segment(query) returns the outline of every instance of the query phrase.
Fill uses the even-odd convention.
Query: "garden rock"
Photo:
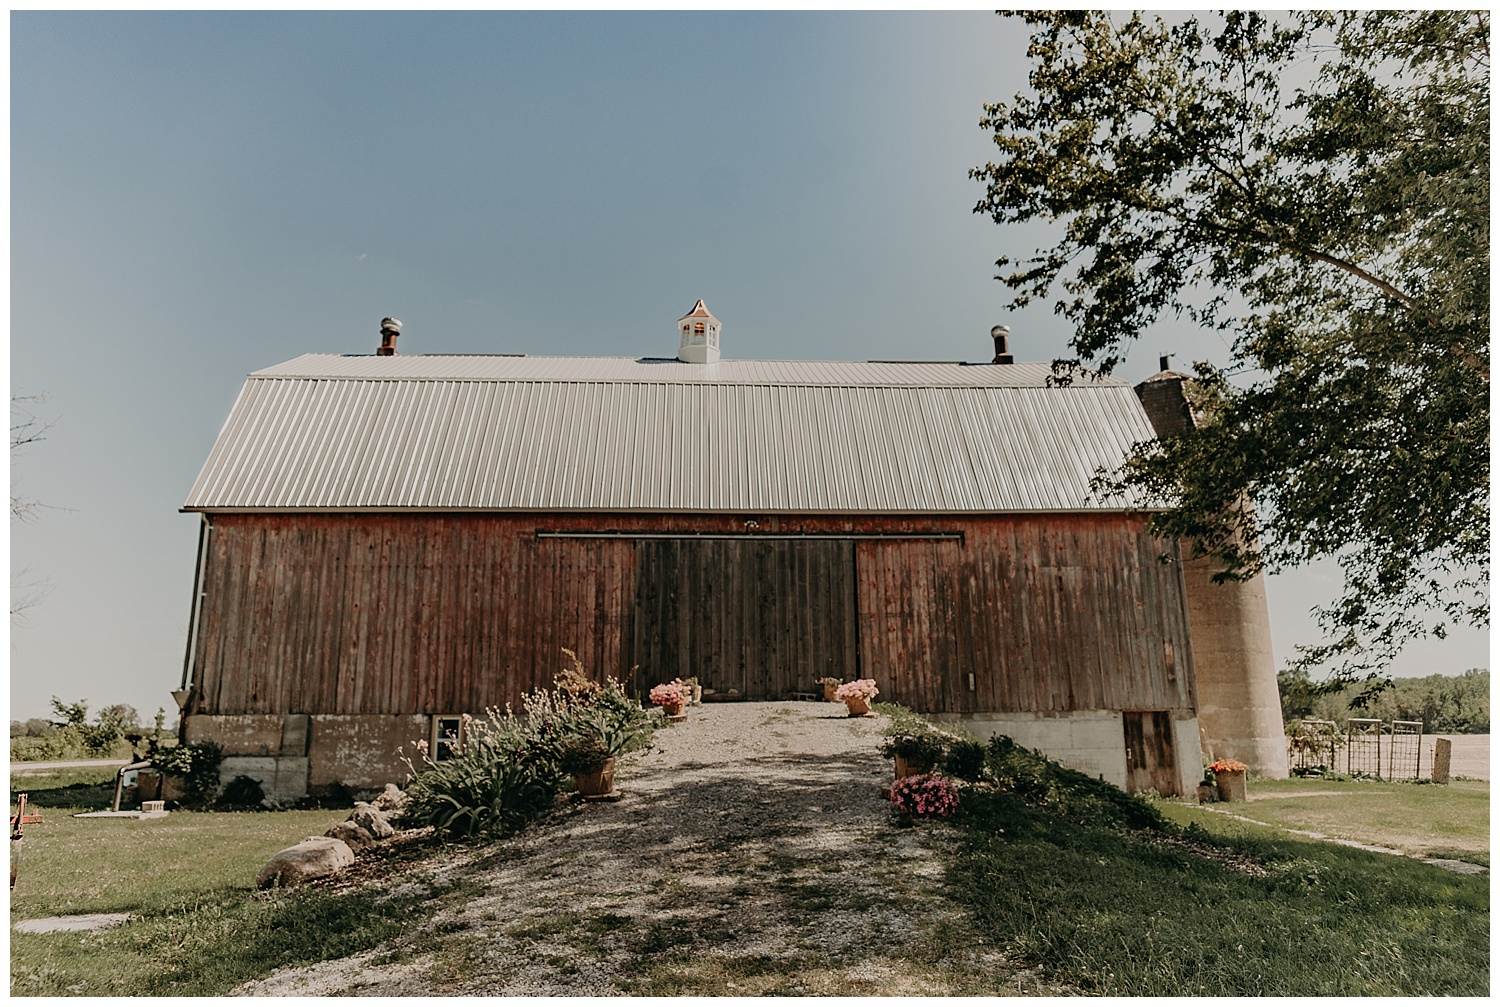
[[[372,839],[378,840],[387,838],[394,834],[395,830],[385,813],[368,804],[356,805],[356,809],[349,817],[347,821],[368,833]]]
[[[348,845],[340,839],[329,837],[313,837],[277,853],[263,868],[257,878],[257,887],[269,887],[274,885],[289,886],[302,883],[333,874],[354,862],[354,854]]]
[[[371,835],[353,822],[346,820],[335,825],[324,833],[325,837],[342,840],[350,847],[353,852],[358,853],[375,845],[378,841]]]
[[[393,783],[388,783],[381,794],[374,798],[371,804],[376,809],[384,812],[392,818],[398,817],[405,808],[407,801],[407,795]]]

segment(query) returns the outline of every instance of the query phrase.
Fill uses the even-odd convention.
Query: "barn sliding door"
[[[853,678],[856,670],[854,543],[836,540],[702,539],[642,539],[636,542],[636,590],[633,659],[636,686],[643,690],[658,682],[697,675],[702,685],[723,693],[735,688],[750,699],[778,699],[793,691],[815,691],[814,680],[826,676]]]

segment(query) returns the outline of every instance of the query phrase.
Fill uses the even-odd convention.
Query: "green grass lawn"
[[[963,851],[949,879],[956,895],[968,903],[989,937],[1019,960],[1091,992],[1109,995],[1225,995],[1340,996],[1487,995],[1489,960],[1489,878],[1459,875],[1412,859],[1354,849],[1240,821],[1186,804],[1163,802],[1127,807],[1097,782],[1057,767],[1039,769],[1034,761],[1004,791],[974,793],[965,802]],[[1387,790],[1341,800],[1344,829],[1379,842],[1391,839],[1389,824],[1436,818],[1461,823],[1438,830],[1443,841],[1473,843],[1486,816],[1487,790],[1350,784]],[[1301,780],[1288,787],[1284,817],[1302,827],[1319,799]],[[1278,798],[1234,806],[1256,811],[1282,806]],[[1153,806],[1162,819],[1154,826],[1145,820]]]
[[[1006,789],[970,791],[955,823],[962,840],[947,879],[954,897],[970,907],[975,931],[1014,961],[1083,991],[1119,995],[1487,995],[1489,959],[1489,878],[1458,875],[1420,862],[1291,835],[1278,826],[1304,828],[1390,846],[1487,860],[1488,785],[1462,782],[1447,787],[1317,781],[1251,781],[1252,801],[1230,807],[1270,825],[1248,823],[1186,803],[1143,801],[1018,749],[1000,758],[992,747],[987,759]],[[12,920],[85,912],[131,912],[140,918],[122,928],[93,934],[11,935],[13,995],[215,995],[280,967],[345,956],[389,942],[404,955],[439,946],[428,921],[440,901],[468,897],[467,890],[424,877],[426,892],[391,897],[391,882],[258,893],[251,885],[268,856],[344,817],[341,811],[237,813],[176,812],[157,821],[74,819],[70,812],[108,806],[108,770],[69,770],[11,778],[30,793],[47,822],[28,829]],[[372,873],[383,878],[441,856],[425,846]]]
[[[90,934],[11,934],[11,991],[13,995],[206,995],[226,992],[242,981],[270,973],[276,967],[354,953],[396,935],[429,912],[428,900],[411,897],[382,900],[376,891],[291,890],[257,894],[253,887],[258,870],[275,852],[324,830],[347,815],[346,811],[228,812],[175,811],[162,820],[78,819],[72,813],[109,807],[113,771],[94,769],[11,776],[12,792],[27,791],[45,823],[26,827],[18,882],[12,896],[12,922],[46,916],[125,911],[139,918],[117,929]]]
[[[1489,866],[1489,782],[1475,780],[1457,781],[1447,785],[1294,779],[1250,781],[1248,802],[1214,806],[1266,824],[1394,848],[1413,855],[1457,859]],[[1203,817],[1195,813],[1182,819],[1203,822]]]

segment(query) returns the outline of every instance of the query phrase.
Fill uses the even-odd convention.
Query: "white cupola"
[[[708,311],[703,301],[699,299],[692,310],[678,321],[680,338],[679,351],[677,357],[680,361],[700,364],[717,362],[720,358],[719,343],[720,321]]]

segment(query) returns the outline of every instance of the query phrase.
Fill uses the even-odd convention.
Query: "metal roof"
[[[347,356],[311,354],[250,374],[184,506],[184,510],[323,509],[678,511],[906,513],[1118,509],[1141,501],[1094,499],[1088,484],[1098,468],[1118,465],[1133,444],[1155,436],[1132,388],[1114,379],[1047,389],[1048,364],[987,365],[794,361],[723,361],[708,365],[639,359],[494,356]]]

